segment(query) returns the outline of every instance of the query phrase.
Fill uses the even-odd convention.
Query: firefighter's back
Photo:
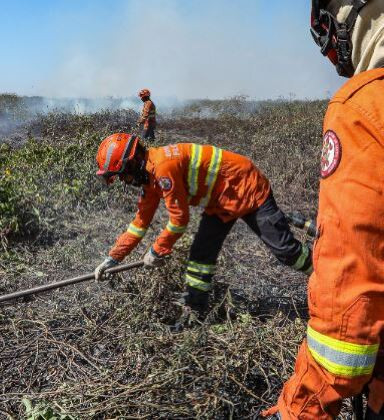
[[[190,143],[179,143],[153,149],[150,154],[157,172],[163,176],[167,174],[181,177],[189,197],[189,204],[193,206],[200,206],[205,207],[208,214],[216,214],[226,221],[240,217],[258,208],[266,200],[270,193],[270,186],[269,182],[262,172],[245,156],[227,151],[215,146]]]

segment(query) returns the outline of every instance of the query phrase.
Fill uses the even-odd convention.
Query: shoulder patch
[[[171,190],[172,186],[173,186],[172,181],[169,177],[163,176],[161,178],[160,176],[158,183],[160,187],[163,191],[167,191]]]
[[[324,135],[322,152],[321,159],[321,177],[326,178],[335,172],[340,163],[342,151],[340,140],[335,132],[329,129]]]
[[[165,156],[169,158],[178,157],[180,157],[180,152],[177,144],[172,144],[170,145],[164,146],[163,149]]]

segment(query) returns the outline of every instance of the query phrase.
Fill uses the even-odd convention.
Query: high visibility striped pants
[[[248,225],[260,238],[276,257],[283,263],[299,270],[310,273],[312,269],[312,261],[310,249],[295,239],[283,214],[271,194],[262,206],[255,211],[242,218]],[[185,276],[187,287],[197,301],[211,289],[211,283],[215,270],[217,258],[225,240],[236,220],[225,223],[217,216],[204,213],[200,222],[199,228],[191,247],[189,260]]]

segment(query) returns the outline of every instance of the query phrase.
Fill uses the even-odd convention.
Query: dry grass
[[[279,264],[245,225],[239,222],[232,231],[221,254],[210,313],[204,323],[195,322],[191,327],[179,333],[172,333],[169,328],[179,316],[179,308],[173,302],[182,289],[183,266],[199,219],[199,211],[194,211],[189,230],[178,243],[172,257],[164,268],[135,270],[105,283],[81,285],[0,307],[0,416],[17,419],[26,417],[26,406],[32,419],[54,418],[69,419],[154,418],[257,419],[261,410],[275,402],[282,384],[291,374],[296,353],[305,331],[306,311],[306,278]],[[79,175],[79,195],[74,201],[71,188],[65,195],[48,194],[54,185],[68,182],[52,164],[49,182],[39,184],[39,188],[48,197],[43,207],[32,201],[40,211],[42,220],[33,236],[10,238],[0,257],[0,292],[4,293],[91,271],[102,259],[118,234],[125,229],[134,213],[134,199],[115,189],[116,196],[109,197],[99,189],[92,187],[91,169],[94,151],[101,137],[109,132],[129,129],[131,119],[111,112],[82,118],[68,114],[47,116],[32,123],[39,141],[55,144],[58,151],[87,138],[89,151],[84,152],[84,174]],[[251,156],[271,180],[277,201],[284,210],[298,209],[311,216],[316,213],[318,158],[321,140],[321,122],[325,106],[323,102],[294,102],[268,103],[249,109],[240,103],[215,103],[209,118],[196,118],[196,108],[188,108],[162,120],[157,144],[181,141],[209,142]],[[165,223],[166,215],[163,207],[156,216],[148,236],[128,260],[138,260]],[[236,307],[237,319],[232,319],[226,315],[230,307]],[[66,162],[70,171],[72,163],[69,157]]]

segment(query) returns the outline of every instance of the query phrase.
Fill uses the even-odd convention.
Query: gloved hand
[[[106,270],[119,264],[119,261],[115,260],[111,257],[107,257],[99,266],[97,266],[94,272],[96,282],[97,281],[99,281],[103,280],[103,275],[105,271]]]
[[[147,253],[145,255],[143,260],[145,265],[147,266],[154,267],[158,267],[164,265],[165,262],[164,257],[162,257],[155,252],[152,247],[151,247]]]

